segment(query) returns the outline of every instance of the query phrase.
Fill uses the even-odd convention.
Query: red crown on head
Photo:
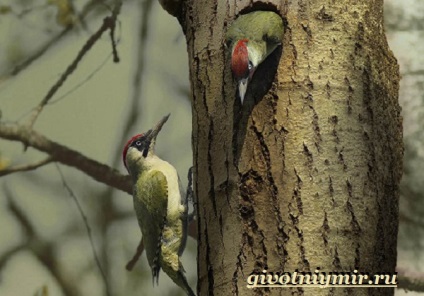
[[[126,168],[128,169],[127,166],[126,161],[126,157],[129,146],[137,139],[143,136],[143,134],[138,134],[134,136],[126,143],[126,144],[123,151],[122,155],[123,157],[123,161]]]
[[[249,62],[248,57],[248,51],[247,46],[248,40],[246,39],[240,39],[236,44],[233,51],[232,55],[231,64],[231,68],[234,75],[239,78],[246,77],[249,75],[249,70],[248,66]]]

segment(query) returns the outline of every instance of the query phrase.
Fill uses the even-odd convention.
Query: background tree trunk
[[[313,271],[318,267],[323,271],[350,271],[356,268],[362,272],[394,272],[396,263],[396,243],[398,224],[398,186],[402,170],[402,128],[398,100],[398,66],[387,45],[383,27],[382,0],[310,1],[267,1],[257,5],[248,1],[186,0],[180,20],[186,33],[193,98],[193,143],[196,193],[198,197],[199,233],[198,260],[198,295],[276,295],[292,293],[312,295],[336,294],[393,295],[393,289],[314,289],[310,288],[250,290],[246,288],[246,277],[253,272],[260,273],[264,270],[278,272]],[[276,52],[256,71],[242,111],[238,101],[223,40],[225,29],[239,13],[257,9],[275,10],[285,17],[287,25],[282,52]]]

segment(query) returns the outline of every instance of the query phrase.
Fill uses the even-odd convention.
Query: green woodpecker
[[[238,90],[241,101],[243,103],[249,80],[251,80],[256,69],[261,62],[281,44],[284,30],[283,21],[279,15],[270,11],[256,11],[240,16],[231,24],[225,35],[226,43],[231,49],[231,66],[232,72],[238,84]]]
[[[127,143],[123,151],[123,161],[133,181],[133,198],[135,211],[142,234],[147,258],[152,271],[153,281],[158,282],[159,274],[161,267],[167,275],[190,296],[195,295],[188,283],[184,274],[184,270],[180,258],[184,250],[187,236],[188,208],[186,197],[182,192],[182,187],[176,169],[169,163],[156,156],[154,152],[156,137],[169,116],[168,114],[152,129],[143,134],[139,134],[131,138]]]

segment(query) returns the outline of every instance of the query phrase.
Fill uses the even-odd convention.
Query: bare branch
[[[118,63],[119,59],[115,46],[114,33],[115,26],[118,14],[122,5],[122,1],[117,1],[116,5],[112,12],[112,15],[104,18],[102,26],[91,36],[83,46],[78,53],[76,57],[73,61],[67,68],[56,83],[52,86],[44,98],[34,110],[32,115],[30,118],[28,124],[31,128],[44,107],[59,89],[67,79],[76,69],[79,64],[83,58],[97,41],[101,38],[102,34],[107,30],[111,31],[112,46],[114,55],[114,61]]]
[[[2,170],[0,170],[0,177],[3,176],[14,173],[18,172],[31,171],[48,164],[52,162],[54,160],[50,157],[47,157],[47,158],[38,162],[31,164],[22,165],[10,167]]]
[[[133,257],[126,265],[126,269],[129,271],[131,271],[142,254],[144,250],[144,244],[143,239],[142,237],[137,248],[136,252]]]
[[[398,288],[407,290],[408,291],[420,292],[424,292],[424,274],[422,273],[416,272],[412,272],[405,269],[399,268],[397,268],[398,276]]]
[[[7,124],[0,122],[0,138],[21,142],[26,146],[32,147],[38,150],[49,154],[53,160],[78,169],[94,179],[98,181],[126,192],[132,195],[132,186],[130,178],[128,175],[124,175],[104,164],[98,162],[87,157],[76,151],[55,142],[49,139],[26,126],[15,124]]]

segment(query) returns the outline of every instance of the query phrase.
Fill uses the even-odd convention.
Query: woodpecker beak
[[[248,82],[249,78],[243,78],[239,80],[238,85],[239,94],[242,105],[243,103],[245,94],[246,94]]]
[[[153,129],[149,130],[146,134],[147,139],[148,139],[153,142],[154,142],[158,134],[161,130],[162,127],[168,119],[170,115],[171,114],[168,114],[159,121]]]

